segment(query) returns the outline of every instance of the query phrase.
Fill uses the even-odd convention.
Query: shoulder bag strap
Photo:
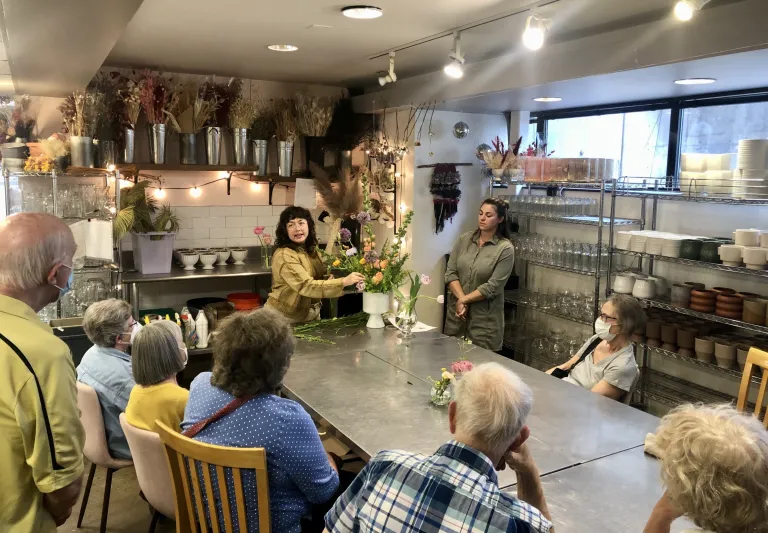
[[[585,360],[591,353],[593,353],[596,348],[602,341],[599,337],[593,341],[584,351],[576,363],[575,363],[566,371],[569,373],[579,364]]]
[[[234,399],[218,411],[208,418],[197,423],[182,432],[182,435],[192,438],[199,433],[210,424],[219,420],[220,419],[233,412],[255,396],[247,395],[242,397]]]

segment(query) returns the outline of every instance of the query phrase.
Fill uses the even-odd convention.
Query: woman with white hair
[[[666,491],[653,510],[645,529],[644,533],[669,533],[672,522],[683,515],[709,533],[768,533],[768,433],[757,418],[740,413],[728,405],[697,406],[683,405],[672,411],[663,418],[655,436],[655,452],[660,456],[662,478]]]
[[[83,326],[87,336],[94,345],[86,352],[77,368],[78,381],[94,388],[101,404],[109,450],[113,457],[123,459],[131,459],[129,447],[119,422],[119,415],[126,409],[131,391],[135,384],[131,367],[130,347],[134,338],[140,327],[132,316],[132,308],[126,301],[115,299],[108,299],[90,305],[84,314]]]
[[[132,370],[136,385],[131,392],[126,411],[127,421],[136,428],[156,432],[156,422],[160,421],[171,428],[179,430],[189,396],[189,391],[178,385],[176,375],[185,368],[187,361],[187,352],[180,327],[170,320],[160,320],[143,327],[136,336],[132,348]]]

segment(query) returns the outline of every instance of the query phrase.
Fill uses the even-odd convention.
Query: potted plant
[[[71,164],[75,167],[94,168],[93,147],[93,136],[96,130],[98,117],[104,112],[104,98],[102,94],[86,90],[80,90],[70,94],[58,108],[62,114],[65,133],[70,135],[69,139],[71,148]]]
[[[166,126],[168,119],[167,110],[175,108],[177,95],[172,88],[171,82],[158,74],[145,70],[139,83],[139,98],[147,119],[149,140],[150,160],[152,164],[165,164],[166,133]]]
[[[179,220],[169,205],[159,206],[155,197],[146,195],[146,189],[152,183],[146,180],[138,182],[135,186],[122,190],[120,209],[114,220],[114,235],[117,241],[130,232],[132,236],[135,269],[144,274],[169,273],[171,269],[175,234],[179,228]]]
[[[141,110],[140,87],[139,82],[126,76],[120,76],[118,79],[118,99],[117,103],[119,111],[119,120],[122,131],[122,141],[123,145],[122,158],[122,163],[131,164],[135,163],[135,130]]]
[[[281,177],[292,177],[293,151],[294,145],[298,132],[295,103],[293,99],[284,99],[277,102],[275,108],[275,113],[276,135],[278,142],[278,172]]]
[[[70,151],[69,142],[66,137],[66,136],[60,133],[54,133],[46,139],[41,141],[41,148],[44,154],[54,161],[56,167],[62,172],[66,171],[68,164],[68,158]]]
[[[94,144],[97,144],[98,161],[95,163],[101,168],[107,168],[117,162],[117,138],[121,134],[120,125],[120,113],[119,86],[120,78],[119,74],[98,72],[88,85],[87,90],[101,95],[102,103],[101,111],[96,119],[95,136]]]
[[[170,126],[179,134],[180,146],[180,164],[197,164],[196,145],[196,136],[203,129],[205,125],[214,115],[219,105],[219,101],[206,99],[203,91],[193,82],[189,82],[178,87],[176,91],[177,95],[173,99],[175,104],[171,109],[165,110]]]
[[[222,127],[227,125],[231,105],[236,96],[240,93],[242,82],[240,79],[233,78],[225,85],[219,85],[215,83],[215,76],[212,81],[207,81],[201,89],[204,99],[218,102],[218,106],[215,112],[205,124],[206,154],[207,165],[219,165],[221,161],[221,149]]]
[[[276,129],[275,118],[275,110],[272,102],[266,103],[260,100],[257,93],[254,119],[251,125],[250,134],[254,166],[258,167],[256,172],[258,176],[265,176],[267,172],[268,152],[268,140],[275,136]]]
[[[246,98],[242,95],[237,95],[231,104],[228,118],[233,137],[234,159],[234,165],[247,166],[248,158],[248,131],[253,123],[256,116],[256,109],[254,103],[248,98]]]
[[[304,139],[305,172],[309,175],[309,161],[314,162],[321,167],[325,167],[325,137],[333,117],[335,101],[327,97],[312,97],[300,94],[295,99],[297,126],[298,132]]]

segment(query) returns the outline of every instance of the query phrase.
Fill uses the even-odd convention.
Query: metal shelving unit
[[[583,215],[579,216],[558,216],[518,212],[510,211],[519,217],[526,217],[530,219],[576,224],[591,226],[603,226],[609,224],[609,217],[603,217]],[[642,225],[642,221],[634,219],[614,219],[614,225],[619,226],[625,226]]]
[[[592,326],[593,322],[584,320],[560,313],[549,308],[545,308],[525,302],[522,302],[520,298],[520,291],[505,291],[505,303],[509,303],[524,306],[542,313],[562,319],[577,323],[586,326]]]
[[[643,227],[649,221],[651,230],[656,230],[658,207],[659,201],[673,201],[709,204],[755,206],[768,205],[768,197],[742,198],[725,195],[701,195],[675,191],[665,185],[672,182],[671,178],[654,179],[648,178],[648,182],[658,184],[650,189],[640,190],[626,184],[624,179],[615,181],[609,186],[611,197],[608,242],[609,251],[606,296],[611,294],[611,275],[617,272],[615,256],[635,257],[640,259],[640,270],[647,263],[649,274],[653,274],[654,265],[659,262],[749,276],[753,279],[768,280],[768,271],[751,270],[743,267],[730,267],[719,264],[642,253],[614,248],[614,235],[617,197],[641,199]],[[642,361],[642,379],[639,389],[642,401],[653,400],[672,407],[685,402],[733,402],[732,397],[694,383],[662,373],[649,367],[653,358],[660,357],[677,360],[725,376],[738,379],[742,379],[742,372],[734,369],[727,369],[668,351],[639,344]],[[768,327],[675,306],[663,299],[639,299],[645,307],[659,309],[760,334],[768,334]],[[646,221],[647,205],[650,200],[650,220]]]
[[[595,276],[596,272],[593,270],[584,271],[584,270],[567,267],[539,261],[531,260],[521,257],[521,259],[525,261],[530,265],[534,265],[546,268],[580,275],[589,276]],[[604,275],[607,273],[603,270],[600,275]]]

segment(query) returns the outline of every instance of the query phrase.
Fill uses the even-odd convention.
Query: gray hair
[[[7,217],[0,225],[0,286],[14,291],[27,291],[35,289],[47,283],[47,277],[51,269],[57,264],[70,262],[76,247],[71,229],[60,219],[43,213],[21,213]]]
[[[125,322],[132,317],[132,308],[127,302],[117,299],[108,299],[91,304],[87,309],[83,318],[83,327],[90,341],[100,347],[114,347],[116,343],[116,337],[125,332]]]
[[[621,333],[629,337],[638,332],[645,332],[646,315],[638,300],[631,296],[624,294],[612,294],[608,300],[615,308]]]
[[[133,378],[138,385],[147,386],[155,385],[174,376],[184,368],[177,339],[174,333],[164,324],[169,323],[181,332],[179,327],[171,321],[161,320],[150,324],[144,327],[136,334],[132,347],[131,355]]]
[[[176,341],[180,349],[186,347],[184,340],[183,333],[179,325],[174,322],[170,320],[159,320],[151,324],[155,325],[155,324],[171,333]]]
[[[477,366],[458,380],[456,387],[456,424],[460,431],[487,445],[490,450],[502,455],[518,435],[525,424],[532,408],[533,396],[529,387],[513,372],[497,363],[486,363]]]

